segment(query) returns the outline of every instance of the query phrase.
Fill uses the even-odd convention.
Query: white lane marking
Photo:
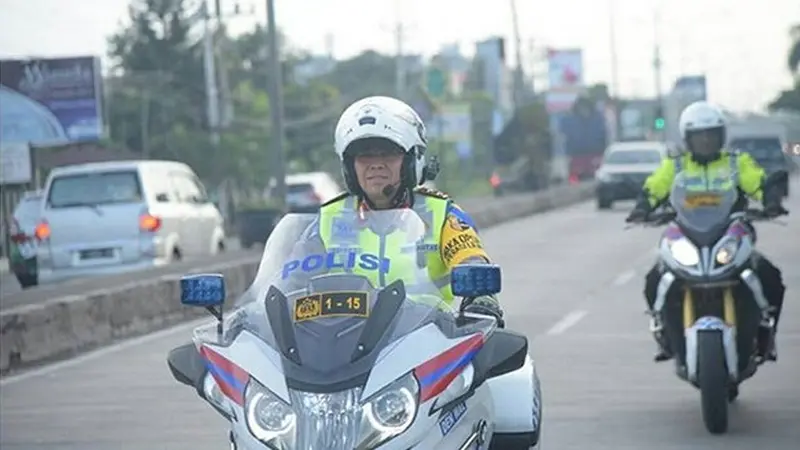
[[[4,377],[0,381],[0,387],[16,383],[43,376],[112,354],[162,338],[174,335],[180,332],[184,332],[209,321],[208,318],[178,325],[146,335],[126,340],[68,360],[52,363],[42,367],[25,371],[21,373]],[[187,342],[192,337],[187,335]]]
[[[548,335],[552,335],[561,334],[581,321],[588,313],[586,310],[577,310],[571,312],[565,316],[550,328],[547,332]]]
[[[630,269],[617,276],[614,280],[612,284],[618,287],[624,285],[633,279],[636,273],[635,269]]]

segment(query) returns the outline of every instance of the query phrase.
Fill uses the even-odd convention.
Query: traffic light
[[[665,121],[662,108],[658,107],[656,110],[654,122],[654,129],[656,130],[660,130],[664,129],[665,125]]]

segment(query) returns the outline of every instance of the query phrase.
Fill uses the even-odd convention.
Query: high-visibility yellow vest
[[[331,272],[347,272],[367,277],[375,288],[384,287],[399,279],[404,281],[408,295],[431,293],[424,290],[434,284],[443,298],[449,305],[453,299],[450,283],[449,269],[442,260],[440,254],[441,231],[445,223],[449,200],[415,192],[415,198],[413,210],[424,221],[425,231],[422,242],[412,240],[419,235],[418,230],[409,233],[386,224],[369,224],[369,218],[363,222],[359,216],[357,200],[356,196],[348,196],[323,206],[320,211],[319,234],[327,251],[334,251],[338,248],[358,249],[360,253],[366,253],[377,256],[379,261],[389,260],[390,264],[385,269],[369,270],[356,264],[351,267],[331,269]],[[403,210],[392,210],[402,215]],[[376,228],[386,227],[385,231]]]

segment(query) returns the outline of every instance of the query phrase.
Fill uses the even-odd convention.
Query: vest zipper
[[[386,237],[383,233],[379,234],[379,261],[383,262],[385,260],[386,244]],[[386,286],[386,275],[383,270],[379,270],[379,284],[381,288]]]

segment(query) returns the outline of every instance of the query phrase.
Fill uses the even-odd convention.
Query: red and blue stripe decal
[[[212,350],[206,346],[202,346],[200,352],[205,361],[207,368],[218,385],[222,393],[228,397],[235,403],[240,406],[244,406],[244,395],[246,387],[250,377],[248,373],[240,367],[214,350]]]
[[[483,334],[478,334],[458,344],[415,368],[414,373],[420,384],[420,402],[422,403],[441,394],[472,360],[484,343]]]

